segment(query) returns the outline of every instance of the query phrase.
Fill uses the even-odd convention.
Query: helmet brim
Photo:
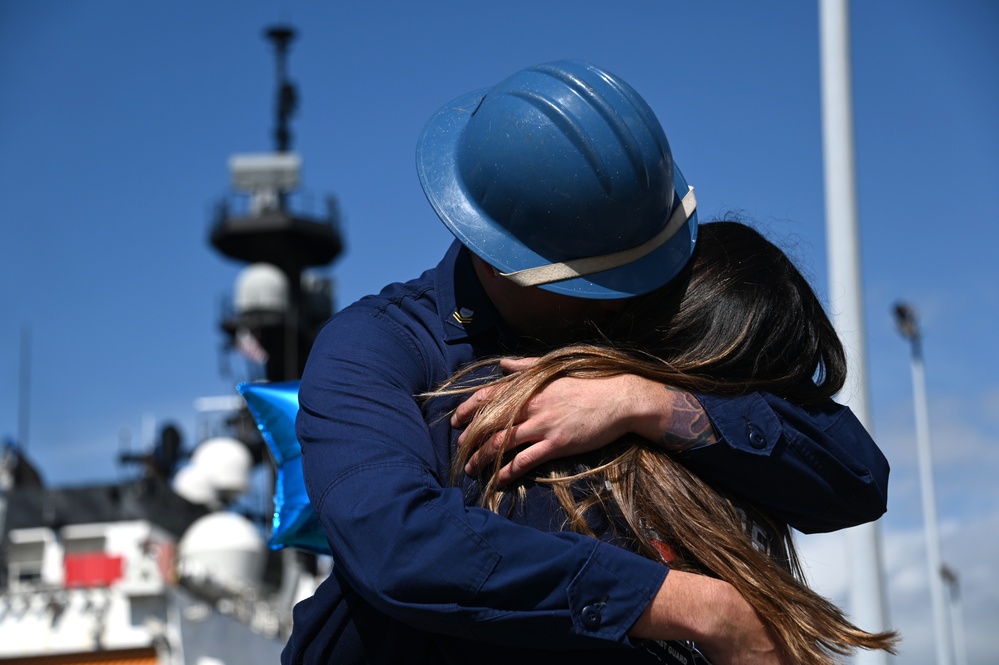
[[[440,219],[462,244],[501,272],[509,273],[548,264],[549,260],[535,252],[485,213],[468,194],[459,175],[457,153],[463,129],[487,93],[488,89],[463,95],[442,108],[429,120],[417,143],[416,158],[418,175],[426,197]],[[691,256],[697,237],[697,211],[691,217],[670,240],[644,257],[626,265],[597,273],[542,285],[538,288],[569,296],[593,299],[610,299],[631,297],[647,293],[665,284],[679,273]],[[688,186],[681,172],[673,162],[674,206],[678,205]]]

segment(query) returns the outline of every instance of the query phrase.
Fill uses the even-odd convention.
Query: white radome
[[[206,440],[199,444],[192,453],[191,466],[195,467],[195,472],[201,474],[206,478],[209,485],[221,499],[232,498],[246,491],[250,483],[250,473],[253,463],[252,457],[245,444],[234,438],[221,437]]]
[[[266,544],[258,529],[245,517],[231,512],[222,511],[209,514],[196,520],[183,535],[178,545],[178,553],[182,569],[211,577],[221,581],[233,584],[258,582],[261,578],[266,560]]]
[[[266,263],[257,263],[248,266],[239,272],[234,289],[235,293],[234,302],[236,312],[242,314],[253,311],[284,312],[288,310],[289,296],[288,278],[280,269],[273,265]]]

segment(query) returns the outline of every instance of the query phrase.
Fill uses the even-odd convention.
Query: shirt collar
[[[435,271],[435,288],[445,341],[456,342],[497,327],[501,324],[499,314],[485,293],[474,270],[471,252],[455,239]]]

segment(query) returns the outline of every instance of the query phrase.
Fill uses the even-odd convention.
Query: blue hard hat
[[[696,241],[697,221],[693,195],[675,164],[664,132],[653,111],[631,86],[612,74],[588,62],[567,60],[533,66],[518,72],[491,88],[462,96],[435,113],[424,130],[417,145],[417,167],[422,187],[439,218],[466,247],[516,282],[575,297],[605,299],[645,294],[671,280],[686,264]]]

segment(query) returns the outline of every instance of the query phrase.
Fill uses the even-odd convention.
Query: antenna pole
[[[287,57],[289,46],[295,37],[295,31],[289,26],[273,26],[265,33],[274,45],[276,55],[278,90],[277,94],[275,138],[276,151],[280,153],[289,151],[291,147],[291,136],[289,121],[297,106],[297,93],[294,85],[287,76]],[[298,324],[299,312],[299,304],[301,299],[300,274],[286,269],[290,288],[288,309],[286,316],[284,347],[284,371],[285,379],[290,380],[299,376]],[[279,192],[279,200],[282,210],[286,204],[286,192]]]
[[[27,452],[30,421],[30,370],[31,338],[30,329],[24,325],[21,332],[19,399],[18,428],[18,444],[22,453]]]
[[[273,26],[266,31],[267,38],[273,43],[276,55],[277,75],[278,89],[277,87],[276,123],[274,133],[276,152],[288,152],[291,147],[291,133],[288,123],[297,106],[297,92],[293,83],[287,77],[287,56],[290,44],[295,39],[295,32],[292,28],[285,26]]]

